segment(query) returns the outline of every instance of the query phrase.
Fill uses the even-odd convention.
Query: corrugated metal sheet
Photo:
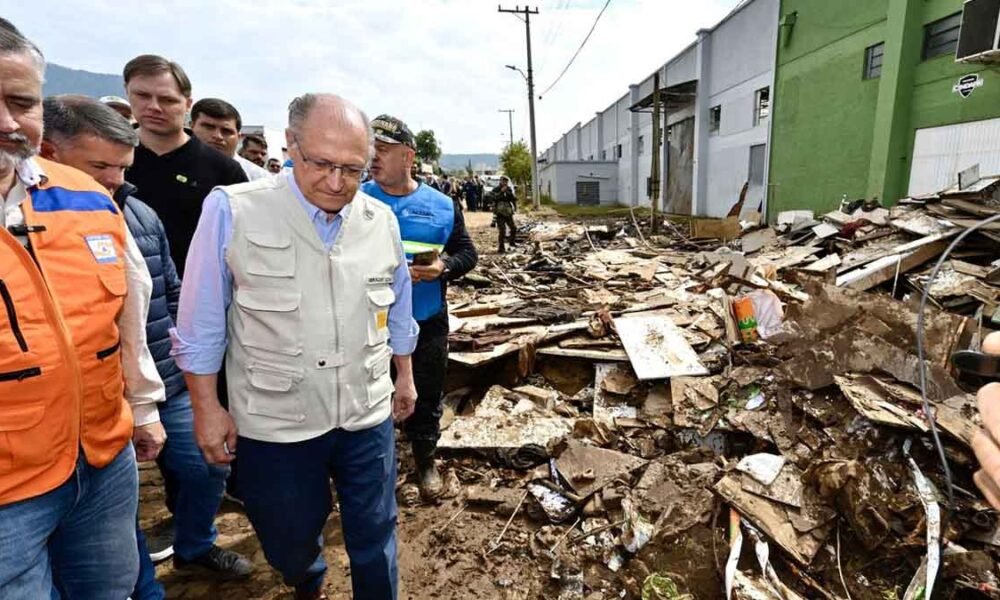
[[[908,195],[913,196],[937,192],[957,184],[957,173],[979,163],[982,175],[1000,174],[1000,118],[917,130],[916,134]]]

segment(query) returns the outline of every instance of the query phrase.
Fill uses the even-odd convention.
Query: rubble
[[[519,215],[524,243],[505,256],[484,252],[478,270],[449,286],[451,347],[439,458],[448,496],[436,504],[423,504],[415,487],[408,444],[398,444],[400,596],[419,598],[577,599],[760,598],[889,599],[926,594],[933,567],[933,597],[999,596],[1000,518],[976,492],[971,440],[979,425],[973,392],[981,382],[952,368],[952,353],[977,347],[987,332],[1000,326],[1000,228],[974,233],[956,248],[933,283],[928,277],[942,250],[979,219],[1000,212],[999,178],[985,178],[966,189],[904,200],[891,208],[849,200],[836,211],[786,213],[768,227],[746,212],[739,222],[700,223],[695,233],[690,219],[662,220],[655,235],[639,213],[572,221]],[[220,544],[247,554],[260,567],[249,582],[213,582],[162,565],[157,569],[174,597],[282,598],[280,577],[268,568],[245,515],[227,501],[219,518]],[[925,341],[929,399],[956,489],[951,501],[920,393],[916,308],[925,289],[929,292]],[[331,573],[326,591],[332,598],[350,595],[349,562],[333,522],[324,551]],[[162,484],[148,481],[153,471],[140,471],[145,526],[153,503],[164,516]],[[732,305],[751,303],[757,338],[745,342]],[[494,237],[484,213],[468,213],[472,233]],[[720,239],[701,236],[714,227]]]
[[[1000,227],[967,237],[933,283],[929,269],[952,239],[981,218],[1000,212],[1000,178],[987,178],[964,190],[905,200],[889,210],[871,202],[845,201],[839,210],[824,214],[796,211],[779,214],[773,227],[732,219],[661,223],[660,233],[652,236],[637,217],[580,222],[527,220],[522,225],[528,244],[483,265],[476,281],[450,289],[453,346],[450,386],[479,389],[457,408],[440,444],[451,459],[493,473],[468,490],[468,502],[510,515],[512,504],[524,494],[523,526],[533,530],[533,557],[553,574],[546,597],[705,598],[902,597],[905,591],[948,594],[996,583],[1000,536],[996,515],[972,492],[970,442],[978,424],[972,392],[979,382],[961,378],[948,361],[954,352],[974,347],[990,327],[1000,327]],[[928,285],[931,307],[924,316],[929,399],[960,494],[950,507],[922,402],[917,351],[917,302]],[[529,444],[536,449],[517,471],[496,468],[495,450],[514,451]],[[755,337],[744,338],[733,305],[738,300],[751,304]],[[719,517],[733,512],[729,537]],[[960,547],[963,559],[948,559]]]

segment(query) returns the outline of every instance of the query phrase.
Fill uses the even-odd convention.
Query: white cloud
[[[498,14],[496,0],[183,0],[131,3],[115,0],[36,0],[29,10],[15,9],[15,0],[0,0],[3,10],[43,51],[51,62],[92,71],[118,73],[126,61],[139,53],[159,53],[181,62],[192,79],[195,97],[222,96],[238,107],[247,123],[283,127],[288,101],[306,91],[334,91],[354,101],[372,116],[386,112],[403,118],[415,129],[434,129],[446,152],[497,152],[507,138],[507,116],[497,109],[514,107],[514,137],[528,139],[527,92],[522,78],[503,65],[526,67],[524,25],[512,15]],[[613,0],[585,48],[560,83],[536,105],[539,152],[579,121],[587,121],[692,41],[698,29],[713,26],[738,0]],[[537,93],[548,87],[578,47],[604,2],[600,0],[542,0],[531,22]]]

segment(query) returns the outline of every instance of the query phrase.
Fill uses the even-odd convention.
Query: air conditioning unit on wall
[[[1000,62],[1000,0],[965,0],[959,40],[956,56],[956,62]]]

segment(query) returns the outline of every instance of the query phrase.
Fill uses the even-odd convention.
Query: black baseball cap
[[[391,144],[404,144],[415,149],[415,144],[414,137],[411,131],[405,123],[399,119],[388,115],[381,115],[374,119],[371,124],[374,132],[375,139],[381,142]]]

